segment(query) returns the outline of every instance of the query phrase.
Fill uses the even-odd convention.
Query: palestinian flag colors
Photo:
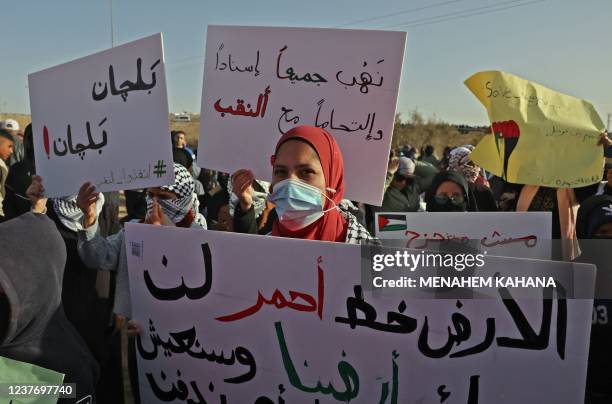
[[[503,167],[503,178],[507,180],[508,165],[509,159],[519,140],[520,134],[520,129],[518,124],[513,119],[508,121],[498,122],[492,122],[492,129],[495,136],[495,140],[498,153],[500,152],[500,141],[503,141],[504,146]]]
[[[405,215],[392,215],[380,214],[378,217],[378,223],[379,231],[398,231],[407,230],[407,223]]]

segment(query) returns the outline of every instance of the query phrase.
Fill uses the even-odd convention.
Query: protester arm
[[[78,245],[77,245],[79,256],[89,268],[116,272],[118,268],[118,263],[122,244],[124,239],[124,235],[123,230],[107,238],[101,237],[97,219],[94,224],[84,230],[78,231]]]
[[[258,234],[257,221],[256,222],[254,207],[252,206],[245,212],[243,212],[239,202],[234,211],[234,217],[233,221],[234,227],[234,232],[239,233],[254,234]]]

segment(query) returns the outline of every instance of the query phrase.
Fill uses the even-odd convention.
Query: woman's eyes
[[[299,173],[303,176],[309,176],[315,174],[315,171],[311,169],[304,169]]]
[[[307,168],[309,169],[303,169],[299,170],[299,176],[310,176],[316,174],[316,173],[313,169]],[[272,173],[276,176],[284,176],[288,175],[288,171],[285,169],[275,169]]]
[[[273,174],[277,176],[286,175],[287,171],[284,169],[275,169]]]

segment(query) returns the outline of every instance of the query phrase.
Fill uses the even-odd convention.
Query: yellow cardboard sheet
[[[605,126],[590,102],[559,93],[514,75],[499,71],[485,71],[474,74],[464,82],[486,108],[491,122],[492,133],[485,136],[471,154],[471,159],[486,170],[513,183],[539,185],[558,188],[572,188],[586,186],[600,181],[603,167],[603,147],[596,145]]]

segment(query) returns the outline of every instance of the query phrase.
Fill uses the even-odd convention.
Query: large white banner
[[[508,256],[528,258],[550,258],[552,223],[552,217],[550,212],[377,212],[375,219],[375,235],[381,239],[397,241],[393,245],[416,249],[426,249],[435,248],[451,241],[460,241],[478,240],[481,249],[498,256]]]
[[[405,32],[265,27],[209,26],[207,31],[198,162],[201,166],[231,173],[240,168],[252,169],[258,179],[270,180],[271,174],[270,157],[280,136],[297,125],[315,125],[328,131],[335,137],[342,151],[345,165],[346,198],[378,205],[382,203],[385,177],[393,128],[406,36]]]
[[[592,300],[566,300],[558,290],[547,295],[534,288],[533,298],[512,299],[512,288],[502,299],[458,300],[409,299],[368,291],[360,286],[360,246],[127,223],[126,236],[133,314],[144,330],[135,342],[142,402],[275,403],[441,403],[581,403],[584,395],[592,306]],[[498,272],[505,267],[532,267],[540,265],[561,275],[574,266],[574,288],[593,290],[595,268],[590,265],[490,257],[485,260]]]
[[[76,194],[82,183],[89,181],[100,191],[142,188],[172,183],[174,178],[168,118],[168,108],[162,40],[162,34],[158,34],[28,75],[37,173],[43,177],[47,196],[54,197]]]

